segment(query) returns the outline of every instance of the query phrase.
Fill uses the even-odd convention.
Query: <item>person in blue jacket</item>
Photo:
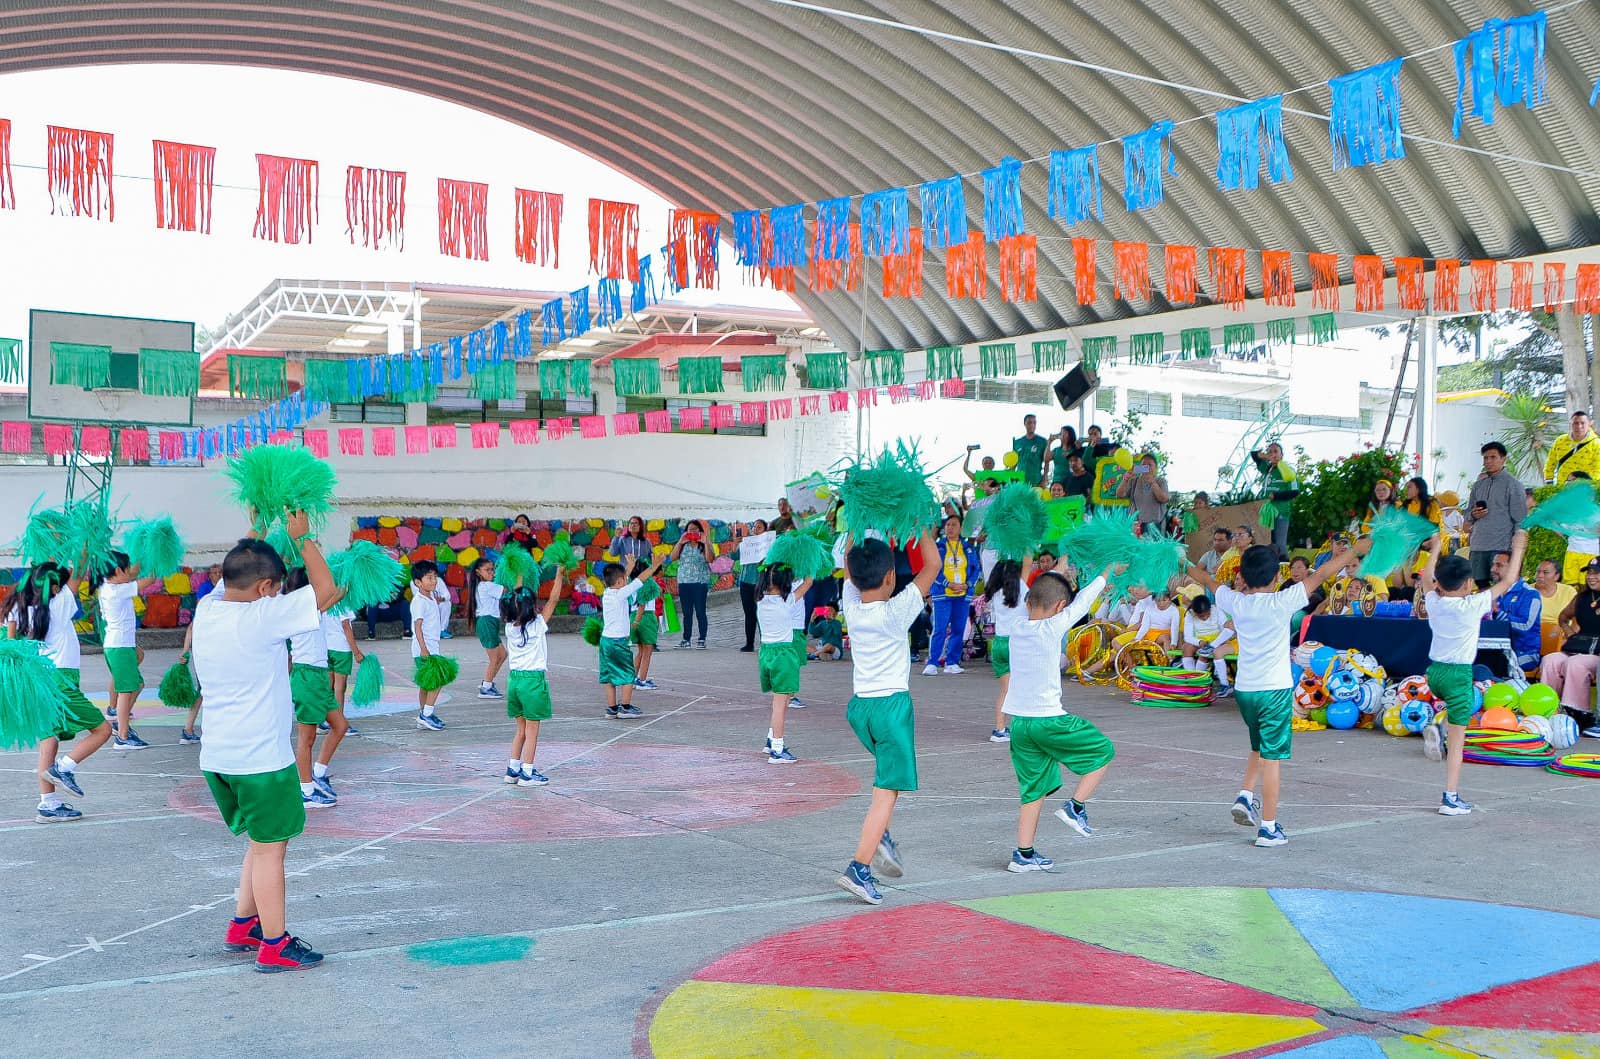
[[[959,664],[976,582],[981,576],[981,561],[977,545],[962,537],[962,517],[958,514],[950,514],[943,523],[943,531],[936,544],[942,566],[930,590],[933,616],[933,629],[927,664],[923,671],[924,676],[944,675],[956,675],[965,671]]]
[[[1541,627],[1543,602],[1539,592],[1519,577],[1514,585],[1494,603],[1493,618],[1508,621],[1511,628],[1510,641],[1518,663],[1526,673],[1538,670],[1541,663]],[[1497,552],[1492,561],[1492,575],[1497,582],[1502,577],[1511,557],[1509,552]]]

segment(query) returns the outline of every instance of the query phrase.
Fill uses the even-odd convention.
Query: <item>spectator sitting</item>
[[[1561,639],[1560,616],[1572,601],[1576,593],[1572,586],[1562,583],[1557,563],[1552,559],[1544,559],[1537,564],[1534,586],[1541,596],[1541,627],[1542,653],[1548,654],[1559,650]]]
[[[1531,672],[1540,666],[1540,625],[1542,602],[1540,593],[1519,577],[1508,591],[1494,602],[1492,614],[1495,618],[1507,621],[1511,627],[1510,642],[1518,663],[1525,672]],[[1511,559],[1509,551],[1495,554],[1492,564],[1492,576],[1497,583],[1505,574]]]
[[[1212,547],[1200,557],[1198,564],[1209,573],[1215,576],[1218,567],[1227,553],[1230,545],[1229,531],[1219,525],[1212,532]]]
[[[1600,658],[1600,613],[1600,558],[1590,562],[1585,572],[1585,586],[1559,615],[1560,626],[1568,638],[1559,652],[1545,656],[1540,667],[1540,680],[1559,692],[1563,710],[1577,721],[1585,736],[1600,738],[1600,726],[1596,722],[1590,699],[1591,689]]]
[[[536,538],[531,528],[531,524],[528,514],[519,514],[514,518],[512,526],[504,533],[502,540],[502,549],[506,544],[515,543],[531,552],[537,545]]]

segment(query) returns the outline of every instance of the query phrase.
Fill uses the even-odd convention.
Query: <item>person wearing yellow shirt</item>
[[[1558,438],[1552,446],[1545,462],[1544,475],[1546,481],[1559,486],[1565,484],[1574,472],[1583,471],[1592,479],[1600,480],[1600,441],[1593,432],[1589,414],[1584,410],[1572,412],[1570,432]]]
[[[1537,565],[1534,586],[1542,600],[1541,621],[1541,641],[1543,654],[1558,652],[1565,635],[1559,626],[1559,617],[1572,602],[1576,595],[1576,590],[1570,585],[1562,582],[1560,568],[1554,559],[1544,559]]]

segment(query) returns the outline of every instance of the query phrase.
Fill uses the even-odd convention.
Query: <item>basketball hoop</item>
[[[123,417],[121,415],[127,396],[134,391],[107,387],[94,389],[90,391],[102,414],[100,417],[103,421],[120,423]]]

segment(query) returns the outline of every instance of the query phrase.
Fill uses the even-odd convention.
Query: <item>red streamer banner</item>
[[[1515,261],[1510,263],[1511,275],[1511,284],[1508,305],[1511,310],[1519,312],[1533,312],[1533,262]]]
[[[470,431],[471,445],[472,449],[491,449],[499,447],[500,437],[500,424],[496,422],[478,422],[471,424]]]
[[[1263,301],[1269,306],[1293,308],[1297,302],[1292,269],[1292,255],[1289,251],[1262,250],[1261,258]]]
[[[824,258],[819,250],[812,255],[811,268],[811,286],[813,290],[826,291],[836,290],[842,277],[847,291],[858,291],[861,282],[863,257],[860,227],[859,223],[849,223],[848,228],[848,257],[843,260]],[[821,246],[822,239],[820,230],[821,224],[819,220],[814,222],[814,239],[817,246]]]
[[[704,429],[704,409],[699,406],[690,406],[682,408],[679,412],[679,429],[687,431],[696,431]]]
[[[372,452],[374,456],[393,457],[396,453],[396,433],[394,427],[373,427],[372,432]]]
[[[639,282],[638,244],[639,228],[637,204],[590,198],[588,202],[588,228],[590,251],[590,270],[605,277]]]
[[[508,424],[509,431],[514,444],[521,445],[533,445],[538,443],[540,423],[539,419],[527,419],[523,420],[511,420]]]
[[[1385,272],[1381,257],[1374,255],[1355,255],[1352,259],[1352,270],[1355,292],[1355,309],[1359,312],[1378,312],[1384,308],[1384,289]]]
[[[1433,310],[1441,312],[1458,312],[1460,308],[1460,261],[1455,259],[1440,259],[1435,261],[1434,270],[1434,291]]]
[[[708,423],[713,430],[720,429],[728,429],[736,426],[736,414],[734,406],[730,404],[714,404],[708,410]]]
[[[559,268],[559,237],[564,198],[558,193],[515,188],[515,252],[520,261],[542,267]]]
[[[121,458],[130,462],[144,462],[150,459],[151,452],[149,431],[142,428],[124,428],[119,435],[119,450]]]
[[[767,410],[765,401],[740,402],[738,412],[739,422],[744,425],[761,425],[766,423],[767,418],[766,414]]]
[[[1575,314],[1593,314],[1600,313],[1600,263],[1584,263],[1577,266],[1575,284],[1575,296],[1572,309]]]
[[[908,403],[913,399],[913,393],[911,387],[905,384],[896,384],[888,387],[888,394],[892,405],[898,405]]]
[[[303,440],[306,447],[316,456],[323,459],[328,458],[330,451],[329,431],[325,429],[306,429],[303,433]]]
[[[315,160],[275,156],[258,153],[258,205],[253,234],[256,239],[292,244],[311,243],[314,226],[318,219],[319,168]]]
[[[613,432],[615,436],[636,435],[640,433],[640,418],[639,413],[615,413],[612,419]]]
[[[1338,255],[1325,253],[1310,253],[1308,257],[1312,275],[1313,306],[1337,312],[1341,307],[1341,299],[1338,269]]]
[[[574,427],[573,420],[565,417],[546,421],[546,432],[547,438],[553,441],[560,440],[569,436],[573,433]]]
[[[157,228],[211,234],[215,148],[157,140],[153,140],[153,180]]]
[[[966,385],[963,379],[956,378],[941,381],[940,386],[941,396],[948,398],[960,398],[966,395]]]
[[[97,457],[108,457],[111,453],[111,433],[109,427],[101,426],[84,426],[81,431],[79,442],[79,448],[84,454]]]
[[[665,433],[672,431],[671,414],[665,410],[655,410],[644,413],[644,431],[651,433]]]
[[[453,449],[457,447],[458,438],[456,426],[452,424],[436,424],[430,427],[430,442],[433,449]]]
[[[692,280],[694,286],[714,290],[718,285],[718,247],[720,215],[714,212],[685,209],[674,209],[670,211],[668,241],[672,251],[669,264],[674,284],[681,289],[691,286],[690,263],[694,265]]]
[[[923,292],[923,233],[920,227],[908,228],[908,251],[900,254],[885,254],[882,259],[883,297],[920,297]],[[1002,285],[1004,282],[1004,249],[1002,245]]]
[[[9,454],[24,454],[31,453],[33,444],[32,424],[24,421],[6,421],[0,428],[0,451]]]
[[[1076,300],[1079,305],[1093,305],[1097,299],[1096,283],[1097,279],[1096,254],[1097,239],[1092,238],[1073,237],[1071,241],[1074,264],[1074,283]]]
[[[405,434],[406,450],[408,454],[424,454],[431,450],[429,431],[427,426],[417,425],[405,426]]]
[[[1241,310],[1248,295],[1245,273],[1246,253],[1243,248],[1214,248],[1209,249],[1208,262],[1215,290],[1216,302],[1237,310]]]
[[[182,433],[175,431],[158,431],[158,450],[161,459],[165,461],[173,461],[181,459],[184,453],[184,439]]]
[[[946,250],[945,267],[947,293],[950,297],[965,298],[984,298],[987,293],[987,269],[986,244],[981,231],[970,232],[966,241],[949,245]]]
[[[352,165],[347,167],[345,202],[347,233],[351,244],[378,250],[390,249],[404,250],[407,173]]]
[[[41,430],[43,449],[47,455],[66,455],[72,451],[73,441],[73,427],[69,424],[43,424]]]
[[[877,388],[861,388],[855,392],[855,403],[858,408],[867,407],[875,407],[877,403]],[[846,407],[848,407],[848,393],[846,393]]]
[[[1012,302],[1034,302],[1037,298],[1037,238],[1029,233],[1000,238],[999,243],[999,285],[1002,298]],[[914,235],[913,248],[920,253],[920,229],[911,229]]]
[[[90,217],[114,222],[113,163],[113,134],[49,125],[47,129],[47,181],[52,203],[52,214]]]
[[[769,421],[781,421],[793,419],[793,398],[782,398],[769,401],[767,415]]]
[[[1426,298],[1423,274],[1423,259],[1419,257],[1397,257],[1393,259],[1399,306],[1402,310],[1419,312],[1426,311]]]
[[[1166,297],[1170,304],[1195,304],[1197,292],[1197,255],[1195,246],[1181,246],[1168,244],[1165,248]]]
[[[801,396],[799,400],[799,414],[803,417],[821,414],[821,406],[822,394]]]
[[[439,251],[443,255],[471,260],[488,261],[487,211],[488,184],[477,182],[438,178]]]
[[[13,178],[11,151],[11,138],[12,124],[10,119],[0,119],[0,208],[14,209],[16,205]]]
[[[361,428],[340,428],[338,432],[338,441],[341,454],[348,456],[363,456],[365,451],[364,432]]]
[[[602,438],[608,435],[606,418],[602,415],[587,415],[579,418],[579,427],[580,435],[584,438]]]
[[[1564,295],[1566,264],[1562,262],[1549,262],[1544,264],[1543,283],[1543,292],[1544,310],[1548,313],[1559,311]]]
[[[836,412],[848,411],[850,405],[850,394],[846,391],[833,391],[828,394],[829,412]]]
[[[1114,286],[1114,297],[1119,300],[1130,301],[1148,301],[1151,296],[1151,285],[1148,244],[1144,242],[1131,242],[1113,241],[1113,248],[1115,263]]]
[[[1491,259],[1475,259],[1470,262],[1470,267],[1472,282],[1470,294],[1471,304],[1474,310],[1480,312],[1497,312],[1498,261]]]

